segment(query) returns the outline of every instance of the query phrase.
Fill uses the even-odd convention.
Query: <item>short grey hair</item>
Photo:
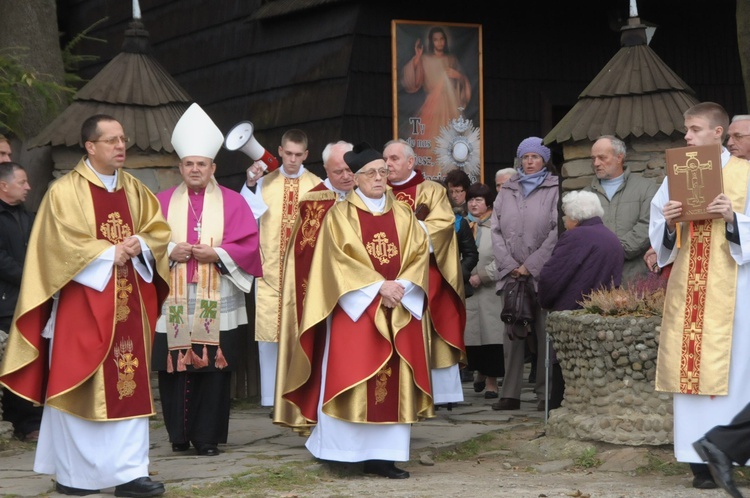
[[[334,147],[338,146],[342,147],[344,153],[352,150],[354,145],[344,140],[340,140],[336,142],[332,142],[328,143],[322,152],[322,159],[324,164],[327,164],[329,160]]]
[[[612,135],[603,135],[598,139],[607,139],[610,141],[613,151],[615,155],[619,155],[626,156],[626,146],[625,142],[618,138]]]
[[[395,139],[389,141],[385,144],[384,149],[393,144],[401,144],[403,148],[404,156],[405,154],[406,159],[412,158],[416,158],[416,154],[414,150],[410,144],[406,141],[402,139]]]
[[[495,175],[495,180],[496,180],[501,176],[507,175],[507,176],[511,177],[515,176],[518,172],[515,168],[510,167],[508,168],[504,168],[497,171]]]
[[[562,201],[562,209],[565,215],[570,219],[578,221],[582,221],[596,217],[602,217],[604,214],[604,210],[596,193],[585,191],[571,191],[564,195]]]
[[[744,115],[736,115],[732,117],[731,122],[733,123],[737,121],[750,120],[750,115],[746,114]]]

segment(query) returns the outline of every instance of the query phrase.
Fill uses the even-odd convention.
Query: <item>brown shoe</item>
[[[520,399],[506,398],[501,398],[499,401],[492,404],[491,407],[494,410],[520,410]]]

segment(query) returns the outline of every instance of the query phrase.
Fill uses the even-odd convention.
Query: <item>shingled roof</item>
[[[146,152],[172,152],[171,135],[174,126],[193,100],[188,94],[150,54],[149,34],[139,20],[133,20],[126,31],[121,53],[114,58],[90,81],[74,95],[73,102],[51,123],[28,143],[30,148],[48,145],[70,147],[79,145],[81,126],[84,120],[95,114],[109,114],[117,119],[131,138],[130,148],[134,146]]]
[[[544,142],[548,144],[554,142],[561,143],[587,139],[592,141],[605,134],[614,135],[624,140],[630,136],[638,137],[645,135],[653,137],[660,133],[669,136],[676,132],[681,133],[683,129],[683,112],[698,102],[692,89],[675,73],[647,46],[646,27],[635,17],[629,19],[629,25],[623,28],[621,39],[622,47],[582,92],[574,106],[545,137]]]

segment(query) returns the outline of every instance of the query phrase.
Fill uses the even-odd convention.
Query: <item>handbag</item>
[[[534,288],[529,276],[524,275],[508,281],[503,288],[504,298],[504,303],[501,315],[501,320],[505,323],[509,325],[521,326],[525,329],[535,321],[537,302]]]

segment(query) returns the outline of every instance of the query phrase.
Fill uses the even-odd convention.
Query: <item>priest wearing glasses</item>
[[[172,232],[169,248],[171,290],[158,323],[153,355],[154,370],[158,371],[158,382],[166,428],[174,452],[187,451],[192,446],[199,455],[214,456],[220,453],[218,445],[227,442],[232,371],[240,364],[241,343],[245,340],[239,327],[248,324],[244,295],[251,290],[253,279],[262,275],[257,224],[250,208],[240,194],[219,185],[213,175],[216,169],[214,158],[225,140],[221,132],[198,104],[193,104],[178,121],[172,136],[172,144],[180,159],[179,170],[184,182],[156,195]]]
[[[292,348],[288,372],[276,388],[290,405],[274,421],[303,433],[311,432],[305,445],[312,455],[322,460],[344,462],[364,462],[364,472],[394,479],[409,478],[409,472],[395,466],[395,461],[408,461],[411,423],[434,416],[428,350],[428,328],[424,319],[429,263],[428,240],[409,207],[397,201],[387,186],[388,169],[380,153],[363,143],[344,155],[344,159],[355,175],[356,189],[348,194],[345,200],[332,206],[323,219],[308,278],[309,291],[305,294],[298,336]]]

